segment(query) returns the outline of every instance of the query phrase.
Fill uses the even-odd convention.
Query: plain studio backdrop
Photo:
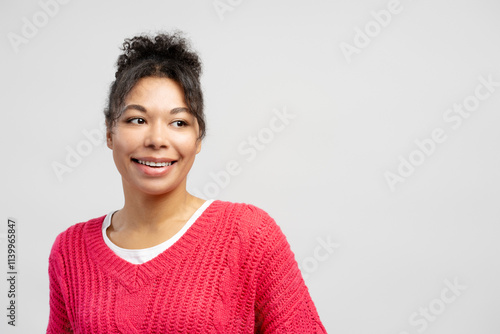
[[[2,121],[0,127],[2,151],[1,178],[0,239],[2,278],[7,276],[7,218],[16,219],[16,327],[8,326],[9,283],[3,278],[0,285],[0,333],[43,333],[47,327],[49,308],[48,256],[56,235],[70,226],[123,207],[121,179],[103,139],[103,111],[123,39],[137,34],[178,29],[184,31],[205,63],[202,81],[206,101],[207,137],[188,178],[188,190],[201,197],[250,203],[267,211],[280,225],[292,247],[321,318],[329,333],[358,334],[474,333],[493,334],[500,333],[500,268],[499,263],[500,201],[500,64],[500,2],[493,0],[266,1],[260,0],[147,1],[5,0],[0,4]]]

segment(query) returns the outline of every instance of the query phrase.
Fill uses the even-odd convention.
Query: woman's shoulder
[[[279,229],[279,228],[275,221],[267,211],[255,205],[247,203],[216,200],[214,202],[215,206],[215,210],[223,221],[234,227],[235,226],[240,229],[245,230],[250,234],[267,231],[271,229]]]
[[[65,230],[59,233],[56,238],[52,247],[52,251],[66,249],[73,247],[75,244],[83,241],[87,235],[98,235],[99,231],[101,231],[102,223],[106,215],[95,218],[93,218],[85,222],[80,222],[73,225],[69,227]]]
[[[235,218],[235,217],[252,220],[272,219],[268,213],[263,209],[255,205],[247,203],[218,200],[214,200],[215,205],[218,212],[225,216]]]
[[[224,243],[231,242],[229,249],[240,254],[247,254],[250,258],[255,259],[263,258],[267,253],[273,253],[276,247],[286,249],[287,242],[286,237],[279,226],[267,211],[258,206],[247,203],[220,201],[215,203],[221,216],[218,220],[218,224],[217,233],[213,233],[214,229],[210,229],[214,235],[219,235],[223,239]]]

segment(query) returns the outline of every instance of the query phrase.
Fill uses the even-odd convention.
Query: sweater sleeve
[[[294,255],[286,238],[279,227],[271,217],[266,214],[263,232],[265,239],[265,248],[257,283],[257,289],[255,309],[256,319],[256,333],[326,333],[302,276]]]
[[[64,288],[64,282],[62,278],[62,269],[63,263],[61,254],[59,250],[61,235],[59,235],[53,245],[49,259],[49,268],[50,298],[49,305],[50,303],[50,308],[49,321],[46,333],[73,333],[68,316],[63,292]]]

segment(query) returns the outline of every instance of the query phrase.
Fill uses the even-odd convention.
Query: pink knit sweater
[[[130,263],[117,256],[104,243],[101,230],[104,216],[74,225],[58,236],[53,246],[49,260],[50,292],[50,315],[47,333],[296,333],[326,333],[311,299],[287,240],[273,219],[264,211],[252,205],[215,200],[177,242],[152,260],[140,265]]]

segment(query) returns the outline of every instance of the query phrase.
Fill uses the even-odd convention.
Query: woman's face
[[[201,146],[201,140],[196,140],[199,136],[199,128],[195,117],[189,113],[184,98],[183,90],[178,83],[168,78],[147,77],[138,81],[126,98],[124,110],[112,131],[107,133],[107,146],[113,150],[113,157],[118,170],[121,174],[125,190],[134,190],[153,195],[160,195],[173,191],[180,186],[185,188],[186,177],[193,164],[196,154],[200,152]]]

